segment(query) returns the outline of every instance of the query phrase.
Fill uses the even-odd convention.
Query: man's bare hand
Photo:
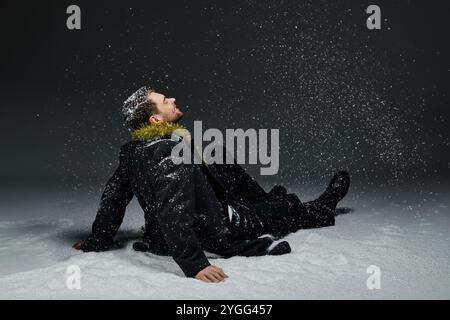
[[[229,278],[228,277],[221,268],[212,265],[207,267],[201,271],[196,275],[195,279],[210,283],[217,283],[225,281],[225,278]]]
[[[72,246],[72,247],[77,250],[81,250],[81,248],[84,243],[84,241],[82,240],[77,242]]]

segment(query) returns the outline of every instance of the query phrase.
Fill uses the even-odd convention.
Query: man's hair
[[[150,116],[154,113],[156,106],[154,102],[149,99],[149,94],[155,90],[145,86],[140,88],[134,93],[126,100],[124,102],[122,109],[124,120],[124,125],[134,130],[138,129],[149,122]]]

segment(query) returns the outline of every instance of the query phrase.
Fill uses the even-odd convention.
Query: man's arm
[[[107,183],[103,193],[97,215],[92,227],[92,233],[85,241],[75,244],[74,248],[83,250],[84,252],[97,251],[95,252],[108,250],[113,245],[113,239],[122,223],[127,206],[133,197],[133,192],[124,167],[125,164],[123,160],[124,154],[121,149],[120,158],[120,164],[112,176]]]

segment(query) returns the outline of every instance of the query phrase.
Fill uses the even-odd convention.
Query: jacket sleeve
[[[93,224],[91,234],[84,242],[81,248],[84,252],[96,251],[96,252],[108,250],[113,245],[113,239],[122,223],[127,206],[133,197],[133,193],[125,168],[123,149],[120,153],[120,162],[118,167],[112,176],[108,181],[102,195],[96,218]]]
[[[202,270],[210,265],[204,253],[200,243],[194,231],[195,197],[194,181],[195,177],[193,165],[184,164],[175,164],[172,160],[172,156],[167,156],[159,162],[158,168],[155,173],[156,176],[154,188],[155,212],[160,228],[173,258],[187,277],[195,277]]]

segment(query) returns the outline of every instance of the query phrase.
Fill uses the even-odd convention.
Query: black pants
[[[289,195],[292,200],[288,206],[288,210],[274,210],[268,206],[263,205],[257,206],[243,210],[234,210],[232,219],[230,223],[230,230],[239,238],[255,238],[265,234],[271,234],[278,238],[282,238],[290,233],[303,229],[319,228],[331,226],[335,225],[334,213],[329,211],[318,209],[313,202],[302,204],[295,194]]]
[[[280,186],[277,186],[278,191],[283,190],[276,201],[276,205],[271,201],[254,204],[244,205],[240,204],[232,205],[233,213],[229,225],[229,229],[237,239],[254,239],[266,234],[270,234],[278,238],[282,238],[290,233],[295,232],[301,229],[319,228],[331,226],[335,224],[334,213],[317,207],[317,205],[314,201],[308,202],[303,204],[295,193],[287,194],[286,189]],[[228,206],[229,204],[225,198],[221,189],[209,176],[208,178],[209,183],[213,190],[218,202],[221,204],[222,214],[229,218]],[[272,196],[277,197],[276,193]],[[276,189],[275,187],[271,192]]]

